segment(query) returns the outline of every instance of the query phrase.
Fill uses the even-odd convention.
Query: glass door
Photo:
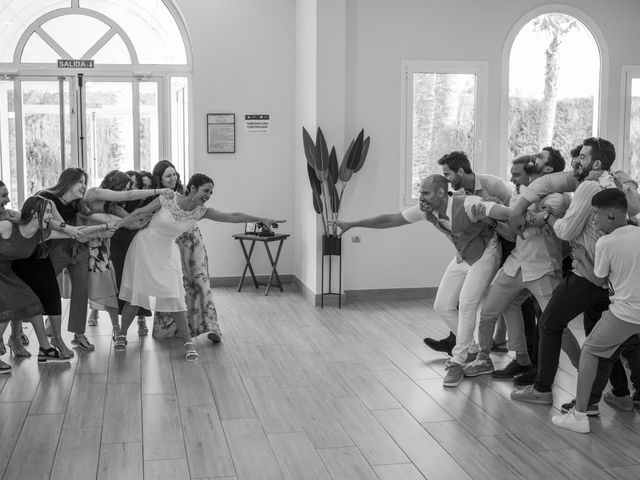
[[[21,77],[0,81],[0,178],[7,184],[12,201],[10,208],[19,208],[26,198],[40,190],[54,185],[63,169],[72,166],[80,166],[89,173],[89,186],[98,186],[108,171],[118,169],[123,171],[144,169],[149,170],[162,156],[160,111],[161,107],[162,82],[160,78],[110,77],[90,77],[73,75],[65,77]]]
[[[72,155],[71,124],[71,90],[69,82],[64,77],[32,78],[25,77],[19,80],[5,80],[0,83],[0,172],[2,180],[8,185],[11,199],[11,208],[19,208],[24,199],[42,189],[53,185],[64,168],[70,164]]]
[[[69,86],[67,81],[61,78],[57,80],[30,80],[21,82],[23,142],[23,152],[26,189],[25,197],[31,196],[44,188],[50,187],[56,183],[60,174],[70,158],[70,131]]]
[[[123,171],[131,170],[150,169],[159,159],[160,144],[159,125],[159,80],[89,78],[83,82],[81,119],[79,119],[83,134],[79,136],[81,144],[79,148],[83,155],[83,164],[89,175],[89,185],[96,186],[109,171],[115,169]]]

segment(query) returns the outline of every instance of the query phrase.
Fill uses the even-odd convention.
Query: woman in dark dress
[[[10,201],[8,187],[0,179],[0,220],[10,220],[14,222],[19,221],[20,216],[20,212],[19,212],[5,208]],[[28,338],[22,331],[22,325],[21,321],[13,321],[11,324],[11,338],[8,343],[21,347],[26,351],[22,346],[29,343]],[[3,340],[3,334],[8,324],[4,324],[0,324],[0,356],[6,354],[6,347]]]
[[[54,229],[64,232],[67,236],[49,242],[48,258],[41,259],[33,255],[27,259],[14,262],[13,269],[36,294],[41,300],[45,313],[48,314],[51,326],[53,345],[61,351],[63,356],[73,357],[73,353],[63,342],[61,334],[61,305],[59,288],[55,277],[65,268],[68,270],[72,285],[72,290],[68,330],[75,334],[71,343],[85,350],[94,350],[93,345],[85,338],[84,331],[86,321],[88,296],[87,292],[89,251],[87,240],[105,229],[103,225],[79,228],[73,226],[77,221],[77,215],[80,211],[80,201],[83,197],[86,189],[87,174],[81,168],[68,168],[62,172],[56,185],[37,194],[52,201],[54,217],[51,222]]]
[[[28,198],[25,202],[21,212],[20,221],[16,223],[6,220],[0,221],[0,289],[3,293],[0,297],[0,323],[6,323],[15,320],[20,320],[31,323],[40,346],[38,358],[38,362],[55,362],[68,361],[68,359],[62,358],[59,351],[51,345],[45,333],[42,315],[44,309],[39,299],[26,283],[20,279],[12,269],[12,262],[17,259],[28,258],[44,240],[50,237],[57,238],[62,234],[55,232],[51,232],[50,223],[52,216],[52,207],[51,202],[41,197],[35,196]],[[0,361],[0,373],[7,373],[11,370],[11,366]]]

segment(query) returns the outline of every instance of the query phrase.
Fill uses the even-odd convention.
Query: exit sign
[[[58,59],[57,64],[58,68],[94,68],[94,60],[85,60],[63,59]]]

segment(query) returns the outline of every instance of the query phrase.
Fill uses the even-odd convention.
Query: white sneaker
[[[552,423],[559,427],[579,433],[590,433],[590,424],[586,413],[576,411],[575,408],[571,408],[566,414],[560,414],[552,416]]]

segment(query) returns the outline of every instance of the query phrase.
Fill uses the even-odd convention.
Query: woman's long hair
[[[84,177],[86,184],[88,181],[88,175],[82,168],[76,167],[71,167],[64,170],[60,175],[57,183],[53,187],[42,190],[59,198],[63,196],[69,189]],[[70,203],[78,210],[80,210],[79,204],[81,199],[76,199]]]
[[[180,175],[175,167],[172,163],[167,160],[160,160],[154,167],[152,172],[153,188],[163,188],[162,183],[162,176],[167,168],[172,168],[176,171],[177,177],[177,181],[174,190],[175,191],[182,194],[184,191],[184,189],[180,179]]]
[[[143,189],[143,187],[142,174],[139,172],[131,170],[125,172],[130,178],[133,177],[135,178],[133,188],[138,190]]]
[[[143,170],[140,170],[139,175],[140,173],[141,179],[148,178],[150,179],[151,184],[150,188],[153,188],[153,177],[151,173],[147,171]],[[144,182],[142,179],[142,186],[139,188],[143,189],[145,188],[144,186]]]
[[[26,199],[21,209],[20,224],[28,224],[32,219],[33,213],[36,212],[38,221],[39,229],[41,237],[37,249],[37,258],[45,258],[48,254],[48,249],[45,241],[51,231],[51,226],[50,222],[45,228],[42,228],[42,224],[47,206],[53,207],[52,202],[46,198],[36,195],[34,195]]]
[[[124,191],[130,183],[132,183],[130,176],[127,174],[118,170],[110,170],[105,176],[100,184],[100,188],[115,191]],[[119,204],[117,202],[105,201],[104,204],[104,213],[111,213],[114,206]]]

